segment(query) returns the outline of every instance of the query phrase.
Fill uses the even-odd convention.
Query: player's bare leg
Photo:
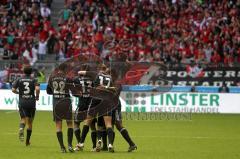
[[[69,152],[74,152],[74,150],[72,146],[73,134],[73,121],[72,120],[68,120],[66,121],[68,129],[67,133],[68,139],[68,148]]]
[[[57,137],[61,150],[62,153],[66,153],[66,149],[63,142],[63,138],[62,127],[62,121],[56,121],[56,131]]]
[[[103,116],[104,120],[107,132],[108,140],[109,141],[108,148],[109,152],[114,152],[113,141],[114,134],[112,126],[112,117],[110,116],[104,116],[104,118]]]
[[[26,123],[26,118],[21,118],[19,126],[19,134],[18,132],[19,136],[19,139],[22,143],[24,140],[24,131]]]

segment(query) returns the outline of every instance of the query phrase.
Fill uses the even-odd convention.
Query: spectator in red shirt
[[[212,56],[211,58],[211,62],[216,65],[217,64],[219,64],[221,60],[221,58],[219,54],[215,51]]]

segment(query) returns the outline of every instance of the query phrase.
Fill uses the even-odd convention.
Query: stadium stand
[[[109,60],[116,60],[116,56],[124,52],[128,60],[133,61],[147,62],[156,61],[164,63],[186,63],[192,60],[203,63],[223,63],[227,66],[231,66],[235,62],[240,62],[240,52],[239,43],[240,39],[239,28],[239,8],[240,2],[235,0],[225,1],[210,0],[200,1],[191,0],[187,1],[177,0],[170,1],[144,0],[140,1],[132,0],[118,1],[106,0],[97,2],[89,0],[87,1],[66,1],[66,6],[63,12],[64,13],[59,23],[62,37],[61,38],[65,44],[65,50],[64,54],[68,57],[87,52],[98,54]],[[109,50],[102,45],[110,40],[120,41],[126,39],[134,46],[128,50],[123,50],[116,46],[114,50]]]
[[[108,60],[118,60],[119,54],[125,54],[120,58],[124,57],[131,61],[149,62],[154,61],[165,63],[185,63],[193,60],[203,63],[223,63],[228,66],[240,61],[240,51],[239,44],[240,40],[239,21],[239,1],[235,0],[225,1],[196,1],[192,0],[186,1],[170,1],[144,0],[140,1],[132,0],[118,1],[106,0],[98,1],[86,0],[88,1],[68,0],[65,1],[65,7],[62,11],[59,21],[59,31],[52,27],[49,17],[51,13],[50,6],[51,2],[42,3],[36,0],[32,2],[26,1],[3,1],[1,8],[1,26],[1,51],[4,52],[2,59],[18,59],[23,56],[27,56],[24,51],[29,50],[29,57],[35,51],[39,55],[38,60],[44,60],[44,54],[57,54],[57,59],[64,59],[78,54],[89,53],[97,54]],[[122,40],[126,40],[132,45],[131,49],[126,50],[117,45],[112,49],[103,46],[108,42],[114,40],[116,43]],[[39,49],[32,51],[34,44],[38,44]]]
[[[80,54],[95,54],[101,56],[104,60],[111,61],[126,61],[151,62],[157,62],[165,64],[179,64],[193,62],[198,63],[220,65],[230,67],[240,62],[240,25],[239,21],[240,17],[240,0],[225,0],[221,1],[213,0],[174,0],[170,1],[156,0],[99,0],[95,1],[91,0],[65,0],[65,5],[61,11],[59,5],[64,3],[59,1],[55,9],[51,0],[35,0],[31,1],[25,0],[22,1],[16,0],[9,1],[5,0],[1,0],[0,13],[0,58],[8,64],[10,59],[13,64],[8,65],[7,68],[21,68],[22,61],[30,64],[36,67],[41,66],[48,68],[54,67],[49,60],[51,56],[58,62]],[[61,17],[58,20],[58,26],[51,25],[56,21],[51,16],[53,7],[55,17],[58,10]],[[3,72],[6,68],[5,65],[0,67]],[[13,63],[14,60],[19,62]]]
[[[1,3],[0,14],[1,12],[0,25],[1,30],[0,35],[0,46],[2,58],[4,60],[23,60],[27,63],[30,63],[32,65],[38,60],[43,59],[46,52],[46,46],[44,45],[47,40],[51,35],[54,30],[51,26],[50,18],[51,10],[50,12],[51,1],[46,0],[44,1],[37,0],[31,1],[26,0],[20,1],[16,0],[8,1],[3,0]]]

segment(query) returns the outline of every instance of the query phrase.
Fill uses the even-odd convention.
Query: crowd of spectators
[[[45,58],[42,55],[47,53],[47,49],[46,45],[45,45],[51,33],[50,30],[55,30],[51,25],[50,19],[51,11],[50,9],[51,5],[51,0],[0,0],[0,52],[2,56],[2,59],[9,60],[22,60],[26,63],[30,63],[32,66],[39,59]]]
[[[127,59],[131,61],[149,62],[154,61],[165,63],[187,63],[191,61],[216,64],[223,63],[228,66],[232,66],[234,62],[240,62],[240,0],[145,0],[104,0],[100,1],[86,0],[72,0],[67,1],[61,20],[59,21],[60,31],[60,40],[64,49],[60,51],[68,57],[79,54],[88,53],[92,53],[97,54],[108,60],[116,60]],[[115,41],[109,45],[109,41]],[[124,41],[121,46],[121,41]]]
[[[56,54],[56,60],[62,60],[80,54],[96,54],[106,60],[117,61],[123,60],[145,62],[178,63],[187,63],[193,61],[208,64],[210,63],[215,64],[223,63],[224,65],[231,66],[235,63],[240,62],[240,0],[65,0],[65,6],[61,13],[61,17],[58,22],[58,29],[52,27],[50,21],[51,7],[49,2],[36,0],[28,1],[12,0],[0,8],[1,13],[0,26],[0,45],[3,47],[4,53],[3,59],[18,59],[20,56],[37,57],[34,59],[45,60],[45,54]]]

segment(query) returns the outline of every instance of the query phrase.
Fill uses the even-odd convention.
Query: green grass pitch
[[[30,147],[26,147],[24,144],[19,142],[17,133],[19,117],[17,111],[0,111],[0,159],[104,159],[185,159],[240,159],[240,115],[223,115],[217,114],[213,115],[199,114],[195,114],[192,116],[192,120],[170,120],[148,121],[124,121],[124,124],[129,131],[133,139],[138,146],[138,150],[132,153],[126,153],[128,146],[118,132],[116,132],[115,147],[115,153],[102,152],[98,153],[94,152],[90,152],[91,146],[91,142],[89,133],[86,142],[84,152],[69,153],[65,154],[60,153],[55,131],[54,123],[52,121],[52,116],[51,112],[37,112],[34,124],[32,138]],[[66,145],[66,132],[64,131],[64,140]],[[75,136],[74,138],[74,144],[76,143]],[[63,129],[66,130],[66,125]]]

